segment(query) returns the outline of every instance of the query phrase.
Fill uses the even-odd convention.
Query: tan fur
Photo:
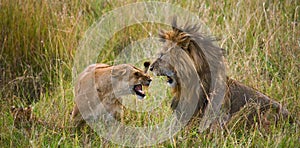
[[[144,86],[150,85],[151,80],[149,76],[147,75],[141,70],[131,65],[127,64],[123,64],[114,66],[110,66],[105,64],[93,64],[88,67],[79,75],[78,80],[75,86],[75,105],[72,112],[72,118],[76,124],[80,124],[83,120],[82,121],[82,116],[87,118],[101,115],[105,111],[109,113],[109,114],[117,119],[122,111],[121,96],[132,94],[136,94],[133,90],[134,85],[140,84]]]
[[[176,46],[185,52],[193,62],[198,74],[202,88],[201,96],[199,99],[198,109],[197,112],[200,112],[200,117],[207,107],[207,103],[211,94],[212,94],[211,88],[212,76],[211,78],[212,73],[221,73],[223,69],[218,70],[219,63],[223,58],[223,49],[220,48],[213,44],[213,39],[208,37],[204,37],[201,33],[198,32],[200,27],[199,25],[195,25],[187,26],[180,28],[176,25],[176,20],[174,20],[172,26],[172,30],[168,31],[161,31],[159,35],[161,39],[165,45],[160,53],[160,57],[154,60],[154,61],[150,66],[150,70],[159,75],[164,76],[168,76],[167,72],[168,73],[177,73],[177,72],[172,65],[175,65],[165,57],[167,56],[175,58],[178,58],[182,55],[175,54],[169,51],[172,50],[177,50]],[[235,113],[237,112],[249,102],[254,102],[258,104],[261,111],[266,110],[270,108],[276,108],[278,115],[288,116],[289,112],[284,108],[276,101],[270,98],[257,90],[240,83],[237,81],[232,79],[225,76],[227,80],[225,80],[227,86],[226,91],[225,97],[221,110],[225,112],[231,117]],[[171,107],[175,110],[178,103],[181,98],[179,97],[182,92],[180,85],[180,81],[187,81],[175,75],[172,77],[176,82],[176,86],[172,87],[173,91],[174,98],[173,98]],[[211,71],[212,68],[216,71]],[[194,79],[189,81],[195,81]]]

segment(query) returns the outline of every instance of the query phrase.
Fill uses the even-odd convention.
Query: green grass
[[[86,30],[105,13],[120,6],[134,2],[130,0],[120,2],[116,1],[79,1],[65,2],[56,0],[48,1],[36,1],[32,0],[13,2],[6,0],[1,0],[0,5],[0,110],[0,147],[55,147],[59,146],[68,147],[99,146],[113,147],[118,146],[103,139],[87,127],[78,131],[72,129],[54,130],[34,123],[29,135],[24,128],[14,128],[13,119],[9,111],[11,105],[25,107],[31,104],[34,108],[34,114],[41,119],[58,126],[71,126],[69,119],[69,114],[72,108],[73,102],[72,69],[76,49]],[[227,51],[227,72],[229,76],[234,78],[265,93],[285,105],[295,118],[300,117],[300,12],[300,1],[292,0],[237,1],[233,0],[220,1],[202,0],[198,2],[187,0],[185,1],[172,1],[172,3],[183,7],[195,13],[210,28],[212,35],[222,39],[217,43]],[[218,147],[297,147],[300,143],[299,127],[282,122],[266,131],[256,126],[250,129],[244,128],[242,124],[238,126],[231,126],[228,130],[197,134],[197,128],[188,126],[169,140],[157,145],[157,147],[189,147],[193,146]],[[121,30],[105,46],[105,52],[101,53],[99,62],[111,63],[122,48],[126,47],[133,41],[147,36],[142,27],[137,25]],[[133,124],[141,125],[152,124],[162,121],[170,110],[168,100],[160,105],[167,110],[161,114],[159,110],[154,110],[151,114],[135,113],[126,109],[126,120]],[[157,29],[149,24],[143,24],[155,34]]]

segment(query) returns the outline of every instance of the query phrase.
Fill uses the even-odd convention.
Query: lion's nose
[[[150,66],[150,71],[153,71],[153,66]]]

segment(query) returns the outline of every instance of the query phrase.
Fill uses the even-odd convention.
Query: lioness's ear
[[[148,73],[147,72],[149,68],[151,63],[149,61],[145,61],[147,62],[144,62],[144,73]]]

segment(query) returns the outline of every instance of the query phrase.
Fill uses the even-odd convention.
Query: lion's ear
[[[174,31],[177,30],[177,17],[175,15],[172,20],[172,24],[171,22],[172,28]]]
[[[191,41],[190,36],[188,33],[183,32],[179,34],[177,38],[177,43],[182,49],[187,50]]]
[[[177,17],[173,17],[172,22],[172,29],[174,33],[174,34],[178,34],[184,31],[178,28],[180,27],[177,25]]]
[[[158,34],[160,39],[159,40],[159,41],[164,42],[168,39],[167,38],[166,31],[164,30],[160,30]]]
[[[182,31],[178,29],[177,22],[177,17],[175,17],[177,16],[173,17],[171,25],[172,25],[172,28],[174,32],[178,32]]]

